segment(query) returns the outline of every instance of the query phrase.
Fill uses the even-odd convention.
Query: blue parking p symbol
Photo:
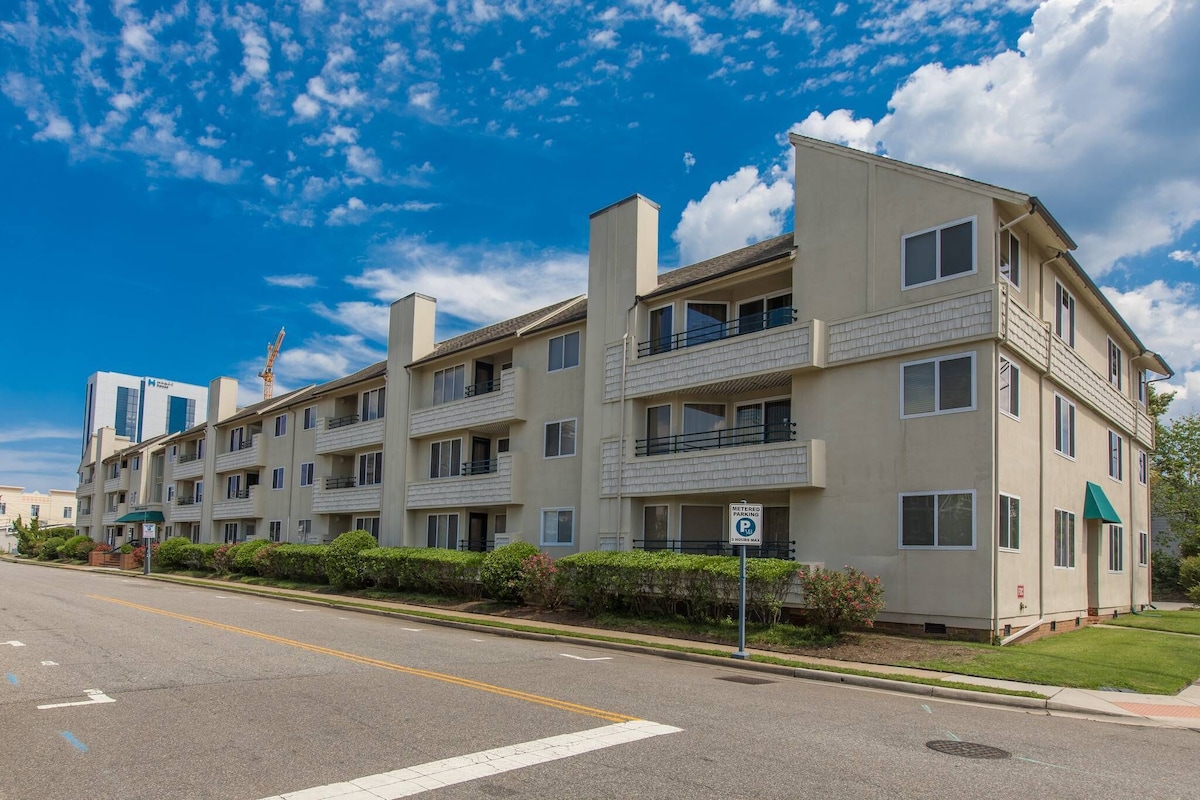
[[[756,527],[753,519],[749,518],[742,518],[738,520],[736,527],[736,531],[740,536],[749,537],[753,535]]]

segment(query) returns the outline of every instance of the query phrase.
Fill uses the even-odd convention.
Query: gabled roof
[[[340,378],[312,387],[306,396],[295,400],[308,400],[327,395],[333,392],[353,384],[386,376],[387,372],[387,360],[381,360],[347,376]]]
[[[287,406],[297,398],[312,389],[311,385],[293,391],[280,396],[258,402],[245,407],[229,417],[215,422],[216,426],[222,426],[251,417],[269,413],[279,407]]]
[[[794,235],[790,232],[697,263],[660,274],[657,288],[643,297],[653,297],[695,284],[773,261],[792,254],[794,250]]]
[[[435,346],[433,352],[413,362],[408,366],[418,365],[478,346],[501,340],[509,337],[521,335],[522,329],[528,328],[530,332],[551,327],[548,322],[561,312],[567,313],[569,305],[582,302],[582,295],[550,305],[449,339]],[[564,324],[560,321],[554,324]]]

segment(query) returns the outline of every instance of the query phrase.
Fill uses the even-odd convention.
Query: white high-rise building
[[[126,437],[132,442],[139,442],[165,434],[179,432],[206,421],[208,391],[207,387],[150,377],[142,377],[110,372],[98,372],[89,376],[86,388],[83,431],[81,446],[85,451],[94,432],[104,427],[113,427],[117,436]]]

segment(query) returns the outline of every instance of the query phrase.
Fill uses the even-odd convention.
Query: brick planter
[[[127,554],[116,551],[111,551],[92,550],[88,555],[88,562],[90,566],[108,567],[124,570],[133,570],[137,567],[135,556],[131,553]]]

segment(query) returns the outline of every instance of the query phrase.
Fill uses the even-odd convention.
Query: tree
[[[13,526],[17,533],[18,540],[17,551],[20,555],[31,556],[37,555],[40,545],[49,536],[41,526],[39,518],[33,517],[28,524],[24,524],[19,514],[14,521]]]
[[[1153,514],[1167,518],[1170,539],[1178,542],[1182,556],[1200,555],[1200,413],[1191,413],[1165,423],[1161,419],[1174,394],[1159,394],[1152,391],[1150,397],[1150,412],[1156,416],[1156,450],[1152,458],[1151,497]]]

